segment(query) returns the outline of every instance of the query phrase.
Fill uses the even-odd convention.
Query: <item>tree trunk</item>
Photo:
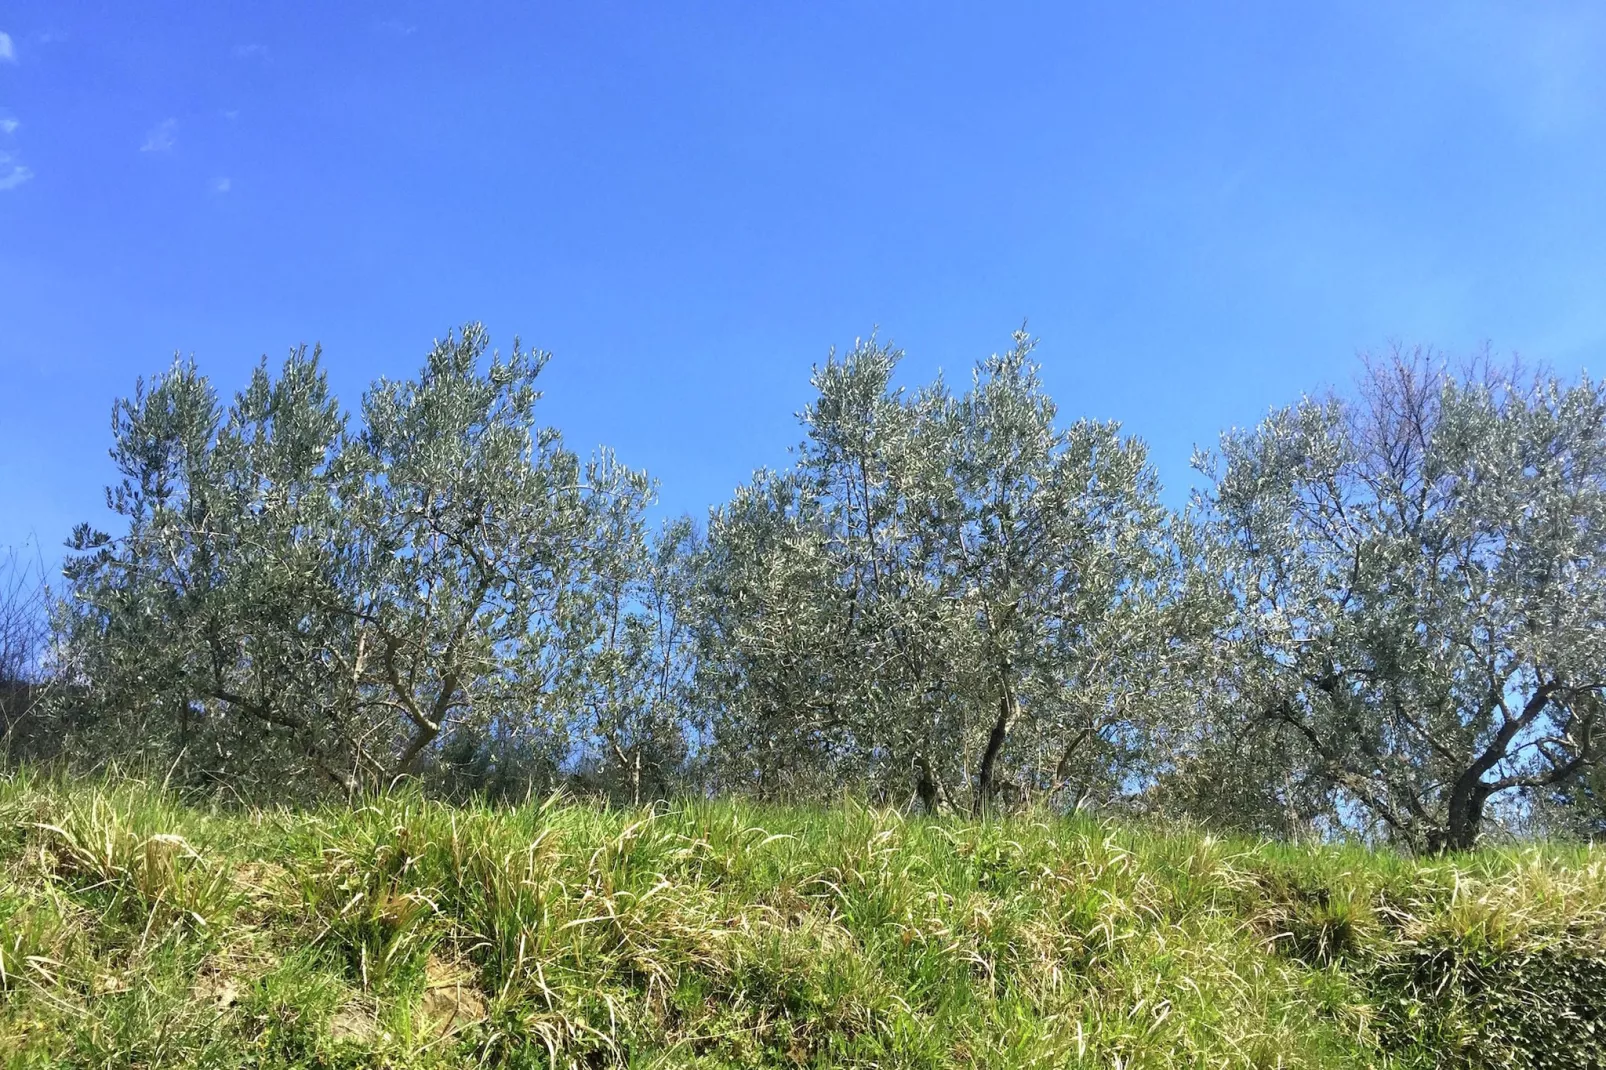
[[[1442,853],[1450,851],[1468,851],[1475,847],[1481,832],[1487,795],[1478,784],[1465,788],[1458,783],[1450,799],[1445,828],[1429,835],[1429,848],[1432,853]]]
[[[916,793],[928,815],[936,815],[939,803],[938,791],[930,764],[923,754],[915,758],[915,766],[918,776],[915,788]]]
[[[973,808],[973,816],[980,816],[993,793],[996,765],[1006,739],[1009,727],[1014,711],[1014,703],[1011,691],[1006,683],[1000,689],[998,712],[989,735],[988,741],[979,766]]]

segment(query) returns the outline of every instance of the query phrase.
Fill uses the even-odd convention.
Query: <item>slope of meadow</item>
[[[705,802],[630,813],[556,801],[504,810],[449,806],[402,793],[353,810],[245,811],[195,805],[138,780],[71,781],[20,773],[0,781],[0,1065],[17,1067],[858,1066],[895,1067],[1441,1067],[1606,1065],[1606,853],[1575,848],[1504,849],[1430,862],[1346,847],[1290,847],[1076,820],[930,821],[859,808],[785,809]]]

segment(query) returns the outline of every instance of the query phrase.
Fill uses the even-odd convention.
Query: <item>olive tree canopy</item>
[[[470,724],[501,735],[532,733],[557,746],[596,637],[593,576],[604,570],[621,514],[639,513],[649,494],[647,479],[604,456],[585,463],[534,418],[543,353],[491,354],[484,329],[474,324],[436,344],[417,380],[375,383],[364,397],[356,430],[331,396],[318,353],[296,350],[275,377],[264,365],[226,409],[192,363],[180,363],[115,407],[113,457],[123,477],[107,498],[123,529],[110,534],[80,526],[70,567],[76,666],[102,712],[102,730],[179,756],[183,767],[232,782],[272,782],[292,791],[303,773],[352,791],[409,772],[454,728]]]
[[[802,413],[806,435],[793,470],[760,474],[715,516],[710,528],[708,650],[701,662],[718,718],[720,759],[740,784],[783,793],[816,792],[839,784],[867,782],[893,802],[917,798],[928,808],[982,809],[998,796],[1058,796],[1066,803],[1119,790],[1160,640],[1160,596],[1171,560],[1156,479],[1143,446],[1112,424],[1082,419],[1062,428],[1031,357],[1032,341],[1019,332],[1011,349],[977,364],[968,391],[956,396],[940,380],[909,395],[892,384],[901,353],[872,339],[814,370],[815,399]]]
[[[1198,459],[1213,483],[1199,503],[1214,544],[1206,563],[1235,598],[1235,611],[1220,637],[1240,655],[1224,688],[1238,703],[1245,730],[1274,734],[1290,768],[1303,768],[1326,783],[1340,812],[1356,807],[1400,843],[1427,850],[1469,848],[1480,835],[1491,801],[1518,790],[1555,788],[1586,772],[1601,754],[1601,704],[1606,672],[1606,388],[1587,378],[1571,384],[1481,362],[1454,376],[1429,352],[1400,352],[1370,362],[1357,399],[1311,399],[1270,415],[1257,429],[1224,434],[1218,455]]]

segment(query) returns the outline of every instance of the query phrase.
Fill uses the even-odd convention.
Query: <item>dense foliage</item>
[[[790,473],[762,473],[712,518],[709,538],[712,591],[704,669],[718,722],[718,758],[729,779],[765,794],[793,794],[845,781],[868,781],[882,798],[978,811],[1007,790],[1016,799],[1046,795],[1068,802],[1113,795],[1131,767],[1145,700],[1151,698],[1169,556],[1158,486],[1142,445],[1112,425],[1081,421],[1059,430],[1022,335],[1009,353],[980,363],[967,393],[955,397],[939,382],[908,398],[891,384],[899,354],[872,341],[815,371],[818,398],[802,414],[808,436]]]
[[[81,527],[75,536],[64,625],[90,719],[90,747],[147,748],[172,757],[183,770],[226,784],[272,784],[276,791],[311,791],[322,783],[349,792],[413,772],[456,734],[472,735],[550,766],[565,752],[570,710],[617,686],[618,660],[649,656],[616,641],[621,583],[644,553],[640,516],[648,495],[647,479],[603,455],[586,463],[534,421],[535,380],[545,357],[520,351],[486,361],[484,331],[472,328],[435,346],[416,382],[376,383],[362,401],[362,426],[354,432],[330,395],[317,353],[295,352],[275,377],[264,366],[226,410],[194,364],[179,364],[116,409],[113,456],[124,478],[108,495],[122,528],[115,535]]]
[[[1455,371],[1429,352],[1396,351],[1367,365],[1354,395],[1304,399],[1196,458],[1206,482],[1185,511],[1167,509],[1144,444],[1110,423],[1060,420],[1021,332],[1006,352],[979,361],[964,387],[898,385],[899,351],[873,338],[815,368],[794,464],[756,475],[707,519],[649,524],[654,485],[604,451],[585,460],[536,419],[542,353],[495,354],[474,324],[434,346],[415,380],[375,383],[349,415],[330,394],[319,353],[298,350],[225,403],[194,363],[180,362],[115,406],[108,520],[78,528],[49,633],[17,583],[0,619],[0,645],[28,637],[27,666],[0,650],[0,696],[12,752],[80,764],[159,763],[179,783],[261,800],[361,794],[411,778],[447,795],[516,798],[562,784],[629,803],[714,792],[795,801],[849,792],[881,804],[968,816],[1029,806],[1173,815],[1283,837],[1353,833],[1421,852],[1469,848],[1491,828],[1597,836],[1605,825],[1601,711],[1606,674],[1606,389],[1480,361]]]
[[[1490,802],[1511,789],[1543,790],[1573,782],[1595,764],[1601,751],[1602,689],[1606,681],[1606,391],[1591,381],[1572,386],[1475,365],[1459,380],[1419,357],[1372,364],[1358,399],[1313,401],[1274,413],[1256,430],[1224,435],[1220,456],[1203,462],[1213,478],[1202,515],[1214,542],[1208,562],[1232,605],[1223,634],[1234,655],[1226,678],[1244,716],[1283,739],[1289,761],[1341,802],[1358,804],[1394,838],[1415,848],[1468,848],[1476,840]]]

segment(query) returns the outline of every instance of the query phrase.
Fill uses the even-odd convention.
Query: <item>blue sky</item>
[[[36,535],[51,553],[77,519],[102,519],[110,402],[183,350],[232,393],[261,354],[321,340],[336,388],[350,405],[372,377],[411,375],[432,339],[469,318],[551,351],[544,416],[582,450],[604,442],[660,479],[666,509],[702,514],[759,465],[785,463],[812,363],[875,327],[908,350],[907,381],[959,375],[1027,319],[1063,415],[1115,418],[1146,439],[1176,502],[1186,493],[1190,448],[1309,390],[1350,381],[1357,353],[1399,339],[1464,352],[1486,341],[1569,372],[1606,362],[1606,6],[1595,4],[704,4],[74,4],[23,0],[0,10],[0,546]]]

